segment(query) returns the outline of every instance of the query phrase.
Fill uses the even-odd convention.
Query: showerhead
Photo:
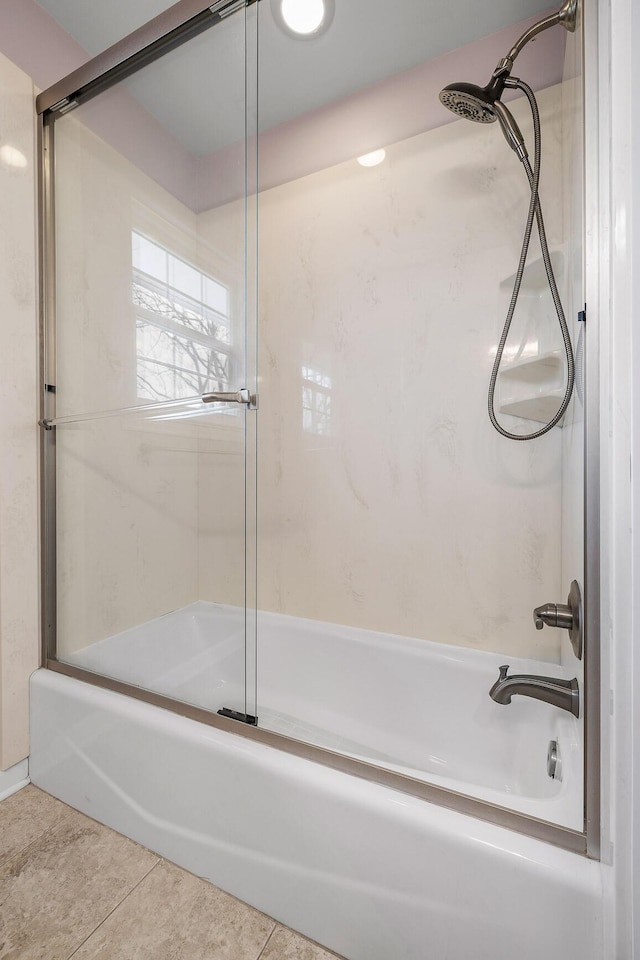
[[[480,123],[492,123],[497,119],[494,104],[497,98],[493,93],[493,83],[483,88],[471,83],[459,82],[447,86],[439,93],[439,98],[444,106],[461,117]]]
[[[505,86],[513,84],[507,74],[494,75],[488,85],[483,87],[464,82],[459,82],[446,87],[439,93],[439,98],[443,105],[462,118],[481,123],[491,123],[498,120],[506,140],[522,161],[527,154],[522,135],[513,116],[500,99]]]
[[[505,71],[494,73],[489,82],[484,88],[467,82],[458,82],[447,86],[439,93],[439,98],[443,105],[463,118],[482,123],[490,123],[498,119],[495,108],[495,103],[501,98],[508,76]]]
[[[559,10],[536,23],[523,34],[505,57],[497,65],[489,83],[484,87],[464,82],[455,83],[447,86],[439,93],[439,98],[444,106],[461,117],[480,123],[493,123],[497,118],[509,144],[522,160],[527,156],[522,136],[512,115],[500,100],[505,86],[517,86],[518,81],[512,81],[510,76],[514,61],[526,44],[541,32],[559,23],[570,32],[575,32],[578,0],[565,0]]]

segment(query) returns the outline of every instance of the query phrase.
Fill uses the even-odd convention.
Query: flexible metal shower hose
[[[556,283],[549,252],[538,193],[540,176],[541,154],[541,135],[539,111],[533,90],[523,81],[514,77],[509,85],[523,90],[528,99],[532,112],[534,132],[534,164],[533,171],[527,157],[522,160],[531,187],[531,198],[520,257],[510,304],[497,351],[491,375],[488,394],[488,410],[491,423],[498,432],[506,438],[518,441],[532,440],[544,435],[557,425],[564,415],[571,400],[575,377],[575,366],[570,336]],[[495,389],[504,349],[509,333],[519,295],[530,242],[534,218],[536,220],[545,270],[564,343],[567,362],[567,384],[565,394],[559,409],[552,419],[541,428],[531,434],[515,434],[504,429],[497,420],[494,407]]]

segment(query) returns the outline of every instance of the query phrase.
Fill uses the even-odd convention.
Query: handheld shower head
[[[499,100],[494,105],[495,112],[506,140],[509,145],[516,153],[521,161],[524,161],[528,156],[523,136],[514,117],[507,107]]]

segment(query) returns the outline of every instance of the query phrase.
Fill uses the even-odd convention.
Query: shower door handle
[[[258,405],[258,399],[256,394],[251,394],[248,389],[244,388],[235,392],[210,392],[202,395],[202,401],[205,403],[233,403],[244,404],[251,410],[257,409]]]

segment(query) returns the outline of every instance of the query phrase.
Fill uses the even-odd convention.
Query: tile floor
[[[30,785],[0,803],[0,959],[5,960],[212,960],[332,960],[335,956],[247,905]]]

